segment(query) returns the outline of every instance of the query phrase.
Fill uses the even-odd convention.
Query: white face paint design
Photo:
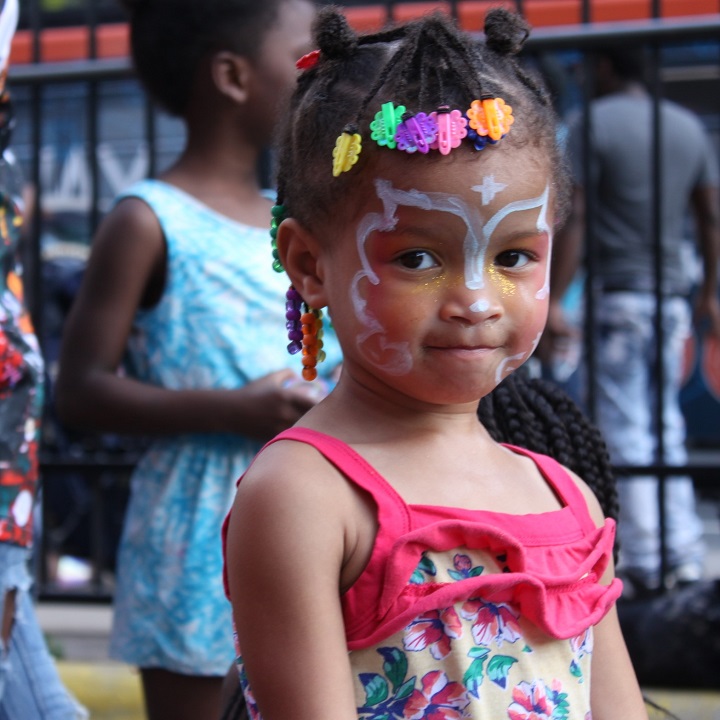
[[[527,358],[531,357],[538,345],[542,336],[543,332],[541,329],[534,340],[530,349],[527,353],[522,353],[506,358],[501,362],[496,371],[495,381],[497,385],[506,377],[519,368]],[[509,365],[514,361],[518,361],[517,364]]]
[[[482,198],[482,205],[484,206],[492,202],[496,194],[507,188],[506,184],[495,182],[493,175],[483,177],[483,183],[480,185],[472,186],[472,190],[481,194]]]
[[[551,232],[546,220],[550,186],[537,198],[512,202],[502,208],[485,223],[477,209],[458,196],[437,192],[406,191],[394,188],[388,180],[376,179],[375,184],[376,192],[383,205],[383,213],[369,213],[359,222],[356,234],[356,241],[361,267],[351,282],[350,294],[357,318],[366,328],[357,338],[358,347],[364,348],[369,358],[381,369],[393,375],[404,375],[412,369],[412,357],[407,343],[389,343],[384,336],[385,330],[379,321],[368,311],[366,302],[358,288],[363,278],[377,286],[379,279],[371,267],[365,251],[365,243],[374,231],[387,232],[393,230],[398,221],[396,213],[398,206],[413,207],[450,213],[462,219],[467,229],[463,244],[465,259],[465,284],[468,289],[481,291],[485,288],[484,273],[485,257],[490,238],[501,221],[512,213],[539,208],[537,227],[540,232]],[[490,306],[488,299],[480,296],[469,308],[473,312],[485,312]],[[526,352],[503,360],[497,371],[497,376],[501,378],[507,363],[526,357]],[[539,300],[547,296],[550,258],[544,286],[536,295]],[[377,335],[378,350],[370,350],[368,340]],[[474,186],[474,190],[488,184],[488,178],[496,187],[493,176],[484,178],[483,186]]]

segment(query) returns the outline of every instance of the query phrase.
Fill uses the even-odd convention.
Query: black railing
[[[56,213],[48,152],[48,94],[51,88],[82,88],[84,108],[75,108],[76,120],[84,118],[82,131],[72,130],[83,149],[87,173],[78,181],[89,185],[89,194],[78,203],[85,218],[71,244],[87,247],[94,231],[114,192],[101,168],[100,151],[109,106],[105,90],[121,83],[120,104],[113,100],[113,111],[122,106],[123,98],[133,101],[133,123],[123,122],[136,151],[138,173],[153,175],[182,145],[182,131],[144,99],[138,86],[133,84],[131,65],[127,58],[97,59],[98,0],[87,1],[85,20],[91,31],[87,59],[60,63],[41,63],[40,38],[43,17],[38,0],[33,0],[25,5],[25,19],[34,32],[34,63],[10,68],[10,87],[20,113],[15,145],[36,192],[26,271],[32,313],[50,365],[52,383],[53,349],[59,337],[52,337],[46,275],[48,251],[57,245]],[[103,526],[106,501],[103,487],[109,482],[126,494],[128,477],[137,456],[137,446],[126,446],[114,437],[109,448],[104,440],[78,436],[68,439],[59,428],[50,432],[41,457],[41,471],[47,485],[69,475],[84,479],[91,509],[88,517],[90,580],[74,590],[58,586],[48,574],[46,556],[62,549],[51,547],[52,529],[46,526],[52,515],[46,507],[40,567],[40,595],[45,598],[107,601],[112,593],[104,572],[111,564],[107,528]],[[609,43],[641,44],[650,48],[654,63],[651,90],[655,99],[654,130],[659,138],[659,102],[663,92],[663,49],[709,43],[716,96],[720,95],[720,14],[692,18],[660,19],[658,0],[653,1],[653,19],[601,24],[592,23],[592,4],[586,0],[581,5],[581,25],[537,28],[527,45],[528,58],[551,52],[577,64],[593,49]],[[665,465],[660,419],[656,428],[660,461],[649,467],[617,467],[618,474],[653,475],[660,477],[660,502],[663,498],[665,477],[680,474],[691,475],[701,490],[719,490],[720,460],[678,468]],[[660,257],[659,172],[653,188],[656,208],[653,225],[657,257],[656,274],[660,288]],[[705,108],[704,117],[716,137],[720,126],[720,108]],[[588,387],[593,388],[594,362],[592,332],[586,332],[589,380]],[[589,85],[577,89],[581,107],[587,108],[590,101]],[[591,326],[594,318],[593,293],[588,291],[586,311]],[[398,3],[387,2],[387,16],[390,20]],[[657,336],[662,339],[659,290]],[[515,1],[520,13],[534,0]],[[659,145],[654,143],[655,169],[659,170]],[[591,203],[587,209],[587,221],[591,224],[594,210]],[[593,266],[591,250],[588,265],[591,285]],[[449,11],[457,13],[457,3],[451,2]],[[592,391],[588,399],[591,412],[594,405]],[[128,136],[122,136],[118,142],[129,144]],[[655,372],[662,376],[661,358]],[[168,124],[173,132],[159,132]],[[62,170],[71,175],[68,161]],[[700,106],[707,98],[697,98]]]

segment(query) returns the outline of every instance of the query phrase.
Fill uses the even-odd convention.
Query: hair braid
[[[352,212],[364,194],[358,188],[372,177],[367,171],[385,150],[369,140],[369,126],[384,103],[391,102],[413,113],[431,113],[443,104],[464,110],[484,92],[503,98],[513,109],[513,128],[499,148],[538,148],[551,162],[557,206],[565,209],[568,181],[554,128],[556,119],[552,107],[534,81],[520,69],[513,55],[519,51],[527,34],[527,26],[511,13],[495,7],[486,16],[486,43],[477,42],[458,30],[451,17],[438,12],[409,23],[371,34],[357,36],[337,8],[325,7],[319,12],[314,33],[321,54],[316,66],[302,73],[288,112],[283,115],[278,154],[278,182],[287,214],[332,241],[331,225]],[[332,178],[332,155],[336,139],[348,125],[355,126],[363,138],[362,150],[352,171]],[[435,162],[437,157],[404,155],[406,162]],[[469,143],[461,152],[475,152]]]
[[[481,400],[477,415],[495,441],[517,445],[552,457],[584,479],[596,496],[606,516],[615,519],[619,516],[616,483],[605,444],[599,431],[586,417],[569,396],[552,383],[541,379],[530,378],[521,370],[507,377],[492,393]]]

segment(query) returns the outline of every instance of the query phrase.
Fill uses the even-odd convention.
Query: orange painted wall
[[[89,57],[89,30],[85,27],[68,27],[43,30],[41,34],[41,60],[48,62],[76,60]],[[581,22],[581,0],[524,0],[523,8],[529,22],[536,27],[573,24]],[[605,22],[644,19],[651,18],[652,0],[591,0],[591,20],[597,22]],[[126,24],[108,24],[99,26],[97,37],[97,55],[102,58],[123,57],[128,56],[128,29]],[[499,2],[495,0],[461,0],[458,4],[458,13],[461,24],[466,30],[475,31],[482,29],[485,12],[491,7],[503,4],[512,9],[516,7],[514,2]],[[718,14],[718,0],[662,0],[661,7],[663,17],[674,17],[710,14]],[[347,8],[346,13],[353,26],[360,31],[379,29],[387,19],[384,5],[369,4],[365,6]],[[449,12],[450,2],[405,2],[394,5],[394,17],[400,21],[410,19],[437,8]],[[33,46],[32,32],[26,30],[17,32],[13,40],[11,62],[20,64],[32,62]]]

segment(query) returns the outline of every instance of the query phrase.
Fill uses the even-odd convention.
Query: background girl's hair
[[[619,508],[615,480],[606,446],[599,430],[593,425],[570,397],[550,381],[527,377],[522,369],[510,375],[489,395],[481,400],[478,411],[480,420],[495,440],[512,444],[553,457],[581,477],[594,492],[606,516],[617,520]]]
[[[280,201],[288,213],[309,227],[321,227],[336,214],[338,203],[351,201],[367,173],[362,172],[389,150],[380,148],[370,139],[369,124],[384,101],[406,106],[408,111],[429,113],[444,105],[464,110],[485,91],[503,98],[513,109],[515,122],[510,133],[496,146],[476,154],[481,163],[483,153],[508,153],[520,148],[537,148],[549,158],[557,199],[556,217],[562,215],[567,204],[568,182],[556,136],[556,118],[548,93],[515,59],[530,29],[519,16],[497,7],[487,13],[485,24],[486,40],[481,42],[460,31],[450,18],[437,12],[410,23],[373,34],[357,36],[337,8],[327,7],[319,11],[314,37],[321,54],[318,64],[302,73],[280,132],[277,180]],[[356,166],[339,177],[332,178],[332,152],[336,139],[348,124],[356,124],[363,137],[363,148]],[[404,163],[435,162],[439,153],[402,155]],[[461,152],[478,152],[468,147]]]
[[[130,15],[132,57],[137,75],[151,97],[170,114],[179,116],[186,112],[193,82],[201,60],[210,53],[226,50],[252,58],[256,57],[267,31],[277,17],[278,9],[284,0],[120,0]]]

